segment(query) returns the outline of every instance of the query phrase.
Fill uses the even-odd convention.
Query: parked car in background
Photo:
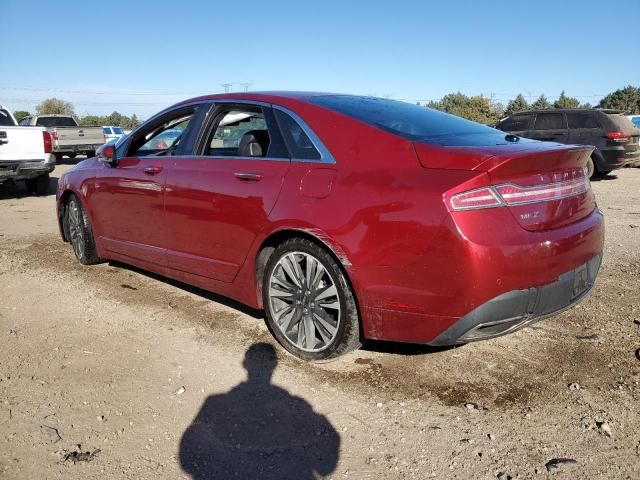
[[[556,109],[519,112],[509,116],[497,123],[496,128],[522,137],[565,144],[593,145],[595,148],[587,165],[589,176],[606,174],[617,168],[640,163],[640,133],[621,110],[591,109]]]
[[[98,126],[79,126],[74,117],[70,115],[41,115],[39,116],[29,116],[22,119],[18,124],[22,126],[41,126],[46,128],[51,135],[53,143],[53,153],[59,161],[65,155],[72,158],[79,154],[83,154],[90,158],[94,155],[97,148],[105,143],[105,139],[102,128]]]
[[[42,195],[48,193],[49,181],[49,173],[55,169],[55,157],[52,153],[52,141],[51,136],[44,127],[35,127],[25,128],[18,126],[12,113],[5,107],[0,104],[0,184],[24,181],[30,193]]]
[[[263,308],[273,335],[291,353],[309,361],[332,358],[358,347],[365,338],[447,345],[459,344],[509,333],[579,303],[590,292],[600,265],[604,236],[603,221],[584,169],[594,147],[530,141],[441,112],[394,100],[342,95],[295,93],[211,95],[186,101],[160,112],[119,142],[101,147],[97,155],[66,172],[59,180],[57,194],[58,216],[63,240],[71,243],[77,259],[84,265],[114,259],[231,297],[255,308]]]
[[[103,126],[103,132],[105,143],[113,140],[117,140],[126,134],[124,132],[121,127],[111,126]]]
[[[640,115],[630,115],[628,117],[635,126],[640,129]]]

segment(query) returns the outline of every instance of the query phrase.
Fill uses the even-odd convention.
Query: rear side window
[[[499,128],[504,131],[510,132],[517,131],[521,131],[528,130],[530,122],[532,115],[528,114],[520,114],[518,115],[513,115],[509,117],[499,124]]]
[[[104,127],[103,130],[103,134],[106,135],[110,135],[111,133],[111,129],[109,128]]]
[[[321,156],[316,148],[301,126],[288,114],[279,110],[275,109],[274,113],[288,149],[292,159],[320,160]]]
[[[599,126],[593,117],[587,113],[567,113],[567,117],[568,127],[571,129],[598,128]]]
[[[72,117],[39,117],[36,122],[36,125],[46,127],[73,127],[78,126]]]
[[[537,113],[534,128],[536,130],[544,130],[561,129],[566,128],[564,125],[564,115],[561,113]]]
[[[636,116],[631,119],[632,123],[637,127],[640,128],[640,116]]]
[[[114,133],[115,134],[119,135],[123,134],[123,130],[119,127],[115,127],[111,129]]]
[[[6,110],[0,110],[0,126],[14,126],[14,122],[9,114]]]
[[[343,95],[309,97],[306,101],[351,117],[378,128],[412,141],[427,140],[434,137],[473,134],[496,134],[495,130],[489,127],[448,114],[409,103],[381,98]]]

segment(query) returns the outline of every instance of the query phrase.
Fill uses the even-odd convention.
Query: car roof
[[[585,108],[550,108],[548,109],[542,109],[526,110],[515,112],[511,115],[521,114],[542,113],[594,113],[596,112],[608,114],[614,114],[623,113],[622,110],[615,109],[593,108],[589,109]]]
[[[320,96],[336,96],[345,94],[322,92],[294,91],[262,91],[258,92],[241,92],[205,95],[188,99],[178,103],[178,105],[200,101],[213,100],[228,100],[251,101],[270,103],[280,100],[286,100],[303,101],[308,98]]]

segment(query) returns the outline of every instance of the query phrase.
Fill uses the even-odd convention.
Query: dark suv
[[[589,177],[597,174],[604,175],[617,168],[627,165],[640,166],[640,132],[620,110],[592,109],[555,109],[552,110],[529,111],[514,113],[497,123],[496,128],[523,137],[544,141],[550,141],[566,144],[582,144],[596,146],[588,166]]]

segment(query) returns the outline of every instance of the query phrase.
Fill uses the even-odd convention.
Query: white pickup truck
[[[29,116],[20,120],[19,125],[24,126],[38,126],[45,127],[51,135],[53,142],[53,152],[58,160],[64,155],[73,158],[78,154],[84,154],[88,157],[94,156],[96,149],[105,143],[105,138],[101,126],[95,126],[83,127],[79,126],[74,117],[70,115],[49,114],[51,115]]]
[[[25,181],[28,190],[33,194],[42,195],[48,193],[49,185],[49,175],[55,168],[55,156],[52,152],[52,139],[50,133],[43,127],[24,127],[18,126],[11,112],[0,104],[0,185],[7,183],[14,183],[18,181]]]

